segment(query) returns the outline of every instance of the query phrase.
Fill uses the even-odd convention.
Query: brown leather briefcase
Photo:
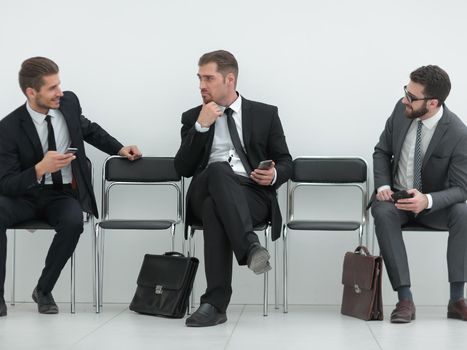
[[[345,255],[343,265],[342,284],[344,285],[341,312],[342,314],[358,318],[364,320],[383,320],[382,293],[381,287],[382,279],[382,256],[372,256],[365,246],[358,246],[354,252],[347,252]]]

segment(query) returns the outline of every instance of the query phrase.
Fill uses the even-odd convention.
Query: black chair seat
[[[104,229],[124,229],[133,230],[131,229],[138,230],[164,230],[169,228],[176,222],[173,220],[107,220],[99,222],[99,226]]]
[[[32,219],[34,220],[30,220],[18,223],[8,228],[11,229],[16,229],[35,230],[44,230],[53,229],[53,227],[45,221],[44,220],[36,219]]]
[[[351,231],[359,229],[361,223],[354,221],[321,221],[299,220],[293,220],[287,224],[287,228],[294,230],[308,230],[313,231],[311,230],[320,231]]]
[[[268,224],[264,223],[263,224],[256,226],[252,229],[255,231],[264,231],[268,226]],[[191,228],[191,229],[196,231],[203,230],[203,226],[201,224],[198,223],[189,225]]]

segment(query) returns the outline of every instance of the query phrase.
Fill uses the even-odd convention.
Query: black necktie
[[[414,188],[419,190],[421,193],[422,189],[422,163],[421,142],[422,128],[423,124],[421,120],[419,120],[418,123],[417,127],[415,147],[414,156],[414,185],[413,183]]]
[[[232,116],[233,112],[232,108],[228,108],[224,111],[227,117],[227,121],[228,127],[232,142],[237,153],[243,165],[248,176],[249,176],[252,170],[245,152],[242,146],[236,126],[235,122]]]
[[[56,151],[56,144],[54,130],[51,121],[51,116],[47,115],[45,119],[47,121],[48,133],[48,150],[51,151]],[[51,174],[53,184],[55,189],[62,189],[63,187],[63,181],[61,172],[60,170]]]

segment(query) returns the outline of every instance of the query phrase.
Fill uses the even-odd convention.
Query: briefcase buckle
[[[354,284],[354,290],[356,294],[360,294],[361,292],[361,290],[359,286],[357,285],[359,284]]]
[[[161,285],[156,285],[155,292],[155,294],[160,295],[163,293],[163,286]]]

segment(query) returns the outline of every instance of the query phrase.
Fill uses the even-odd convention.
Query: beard
[[[419,118],[423,116],[427,113],[428,113],[427,105],[427,101],[425,101],[424,105],[418,109],[414,109],[408,110],[408,109],[407,105],[405,111],[405,116],[409,119],[413,120],[414,119]]]

